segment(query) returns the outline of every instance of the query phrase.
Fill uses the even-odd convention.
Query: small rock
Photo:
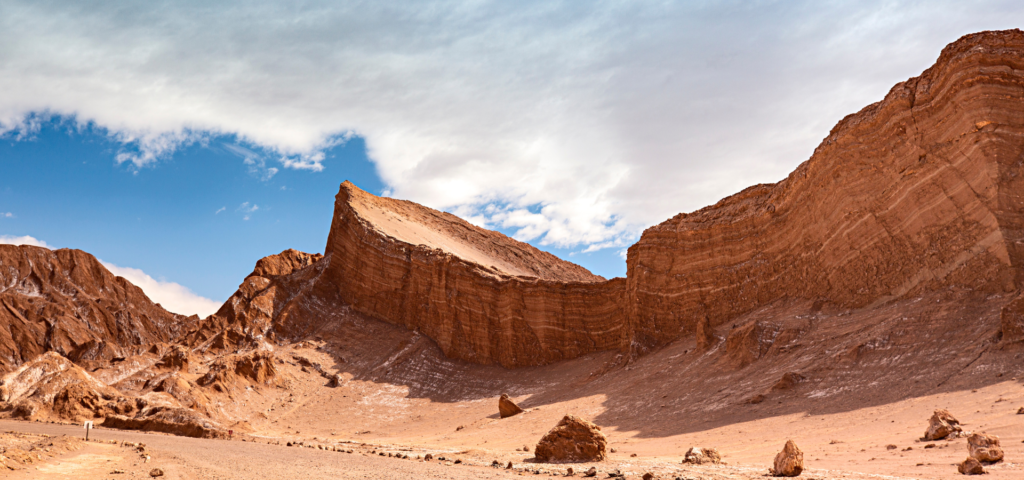
[[[572,415],[566,415],[558,424],[541,439],[535,450],[536,459],[540,462],[545,463],[602,461],[606,458],[607,439],[597,425]]]
[[[648,472],[646,473],[644,473],[642,477],[642,480],[652,480],[654,479],[654,475],[652,473]]]
[[[528,446],[523,446],[522,449],[523,452],[529,452],[530,450]]]
[[[705,448],[691,447],[686,453],[682,462],[683,463],[697,464],[697,465],[709,463],[714,464],[718,464],[721,460],[721,456],[716,448]]]
[[[898,448],[896,445],[892,444],[888,444],[886,447],[887,450],[894,450]]]
[[[759,404],[765,401],[766,400],[766,396],[762,394],[758,394],[746,400],[747,405],[748,404]]]
[[[611,448],[610,451],[612,453],[616,453],[617,451],[617,449],[615,448]]]
[[[523,413],[523,409],[514,403],[507,394],[502,394],[499,399],[499,412],[500,418],[507,418],[518,414]]]
[[[164,475],[164,473],[162,469],[158,468],[153,468],[148,474],[152,477],[160,477]]]
[[[970,457],[974,458],[981,462],[990,463],[998,462],[1002,460],[1004,456],[1004,452],[1001,448],[999,438],[994,435],[980,433],[976,433],[968,436],[968,448]]]
[[[771,473],[776,476],[791,477],[799,476],[803,469],[803,454],[797,446],[792,440],[788,440],[783,450],[774,458],[774,467]]]
[[[958,469],[959,473],[966,475],[975,475],[984,474],[985,472],[980,462],[976,459],[972,457],[968,457],[962,462],[958,465]]]
[[[456,431],[460,431],[464,429],[466,427],[462,426],[458,426],[456,429]]]
[[[462,460],[461,459],[457,459],[453,462],[456,464],[461,464],[462,462]]]
[[[429,461],[433,460],[433,455],[429,453],[428,453],[424,456],[424,460]]]
[[[574,471],[573,468],[569,467],[566,472],[566,476],[570,476],[574,475]]]
[[[952,434],[955,438],[963,432],[959,421],[946,410],[940,409],[934,411],[932,416],[929,421],[929,425],[924,436],[924,440],[940,440],[948,437]]]
[[[924,448],[927,449],[935,448],[936,446],[936,444],[932,443],[926,444]]]
[[[507,463],[506,469],[511,470],[513,468],[513,464],[511,461]]]
[[[1024,415],[1024,407],[1020,407],[1017,412],[1018,415]]]
[[[587,477],[595,477],[597,473],[597,471],[596,467],[591,467],[585,472],[584,476]]]

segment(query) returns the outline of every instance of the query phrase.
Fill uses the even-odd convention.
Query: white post
[[[85,440],[88,441],[89,437],[89,430],[93,428],[93,422],[91,421],[86,421],[85,423],[84,421],[84,426],[86,434],[85,435]]]

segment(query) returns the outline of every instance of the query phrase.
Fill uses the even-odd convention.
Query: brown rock
[[[502,394],[499,399],[498,404],[500,418],[507,418],[522,413],[523,411],[520,407],[513,402],[507,394]]]
[[[999,438],[994,435],[980,433],[976,433],[968,436],[968,444],[969,456],[983,463],[992,463],[1001,461],[1005,455],[1001,448]]]
[[[929,421],[929,425],[924,435],[924,440],[938,440],[946,438],[950,435],[957,436],[963,432],[959,421],[954,417],[946,409],[935,410]]]
[[[541,439],[535,450],[535,455],[538,461],[548,463],[603,461],[606,457],[607,439],[595,424],[572,415],[566,415],[558,424]]]
[[[721,462],[721,456],[716,448],[707,448],[691,447],[686,453],[682,462],[683,463],[698,464],[717,464]]]
[[[54,250],[31,246],[6,245],[0,246],[0,312],[0,366],[0,374],[8,372],[16,366],[29,362],[45,352],[54,351],[77,363],[105,362],[125,355],[125,348],[143,348],[150,344],[173,341],[199,319],[174,314],[153,303],[138,287],[108,271],[95,257],[79,250],[64,249]]]
[[[771,388],[775,391],[782,391],[789,390],[795,387],[796,385],[805,380],[804,376],[795,372],[788,372],[782,376],[782,378]]]
[[[714,346],[718,339],[714,336],[714,331],[707,316],[702,316],[696,326],[696,350],[699,352],[705,352]]]
[[[976,458],[968,457],[958,465],[958,472],[965,475],[975,475],[984,474],[985,472],[981,463]]]
[[[153,468],[148,474],[152,477],[160,477],[164,475],[164,473],[162,469],[158,468]]]
[[[584,476],[587,477],[595,477],[597,473],[597,471],[596,467],[591,467],[585,472]]]
[[[783,450],[775,457],[772,472],[773,476],[792,477],[799,476],[803,470],[803,454],[797,446],[792,440],[788,440]]]
[[[655,478],[654,474],[650,473],[651,472],[647,472],[643,474],[642,479],[643,480],[652,480]]]

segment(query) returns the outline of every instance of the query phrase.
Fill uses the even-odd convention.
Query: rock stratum
[[[608,349],[640,354],[691,334],[706,338],[706,331],[783,299],[805,299],[842,308],[864,308],[949,287],[991,294],[1008,294],[1020,290],[1024,242],[1024,167],[1021,160],[1024,147],[1024,35],[1019,30],[971,34],[944,48],[936,64],[917,77],[896,85],[883,100],[843,119],[806,161],[780,183],[754,186],[702,210],[677,216],[647,230],[628,251],[626,279],[605,280],[505,236],[478,228],[456,217],[408,202],[372,196],[347,182],[341,186],[325,255],[331,259],[323,274],[346,302],[358,312],[422,332],[437,342],[446,355],[463,360],[514,367],[544,364]],[[1004,329],[1020,336],[1016,323]],[[1021,315],[1006,315],[1019,324]]]

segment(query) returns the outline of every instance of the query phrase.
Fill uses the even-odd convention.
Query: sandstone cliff
[[[93,256],[79,250],[62,249],[53,251],[35,246],[0,245],[0,374],[50,351],[57,352],[77,362],[106,361],[116,357],[123,357],[149,344],[173,340],[197,319],[170,313],[148,299],[140,288],[106,270]]]
[[[606,281],[500,234],[479,229],[456,217],[404,201],[375,197],[347,182],[340,186],[321,280],[356,311],[422,332],[436,341],[447,356],[480,363],[496,363],[509,367],[544,364],[607,348],[640,353],[701,330],[706,344],[707,330],[782,299],[805,299],[844,308],[863,308],[948,287],[993,294],[1014,292],[1020,287],[1020,263],[1024,254],[1024,202],[1016,192],[1024,188],[1024,140],[1024,34],[1018,30],[967,35],[944,49],[935,65],[919,76],[896,85],[883,100],[841,120],[807,162],[778,184],[754,186],[695,213],[682,214],[647,230],[628,253],[627,278]]]

